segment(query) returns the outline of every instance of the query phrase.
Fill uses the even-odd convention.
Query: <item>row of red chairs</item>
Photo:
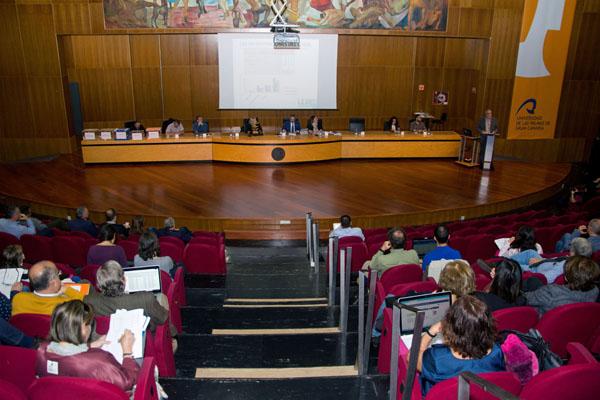
[[[127,400],[131,397],[118,387],[110,383],[86,378],[62,377],[50,377],[36,378],[35,364],[36,360],[36,350],[7,346],[0,346],[0,397],[4,400],[62,400],[67,392],[70,399],[82,399]],[[155,362],[154,357],[145,357],[138,375],[132,400],[158,400],[158,395],[154,378]]]

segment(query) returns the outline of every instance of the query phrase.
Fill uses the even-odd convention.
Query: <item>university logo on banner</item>
[[[507,137],[511,139],[537,139],[554,137],[558,110],[575,8],[576,0],[526,0],[525,3],[513,93]]]

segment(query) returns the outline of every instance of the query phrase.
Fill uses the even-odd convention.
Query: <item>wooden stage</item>
[[[489,215],[527,206],[548,198],[557,192],[570,171],[570,164],[530,163],[511,161],[495,161],[495,171],[488,172],[461,167],[452,160],[345,160],[285,165],[252,165],[217,163],[134,164],[85,166],[79,156],[63,156],[50,161],[9,164],[0,164],[1,194],[20,203],[31,203],[34,212],[61,217],[74,214],[74,208],[83,204],[88,206],[95,222],[102,222],[102,212],[109,207],[115,207],[123,219],[144,214],[148,226],[161,224],[164,216],[173,215],[178,225],[185,225],[192,229],[225,231],[230,239],[304,239],[304,214],[310,210],[319,219],[324,233],[341,214],[347,213],[353,216],[355,225],[365,227],[423,224]]]
[[[429,136],[410,132],[394,134],[386,132],[368,132],[363,136],[347,132],[337,135],[330,134],[326,136],[307,135],[281,136],[271,134],[257,137],[248,137],[242,133],[237,137],[217,133],[206,138],[196,137],[188,133],[179,138],[168,138],[137,140],[83,140],[82,144],[83,163],[120,163],[143,162],[192,161],[217,161],[243,163],[291,163],[360,158],[441,158],[456,157],[459,151],[460,136],[452,131],[434,131]]]

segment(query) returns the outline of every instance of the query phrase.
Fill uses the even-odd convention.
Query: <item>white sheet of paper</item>
[[[148,139],[159,139],[160,132],[156,131],[147,131]]]
[[[139,358],[143,357],[144,332],[150,320],[149,318],[145,316],[142,309],[136,309],[134,310],[118,310],[110,316],[110,327],[106,338],[110,343],[103,346],[103,350],[110,352],[120,364],[123,362],[123,355],[121,345],[119,340],[127,328],[134,334],[135,339],[133,347],[133,358]]]
[[[510,247],[510,238],[499,238],[494,241],[496,245],[500,251],[501,254],[502,252]]]
[[[95,140],[96,138],[95,133],[93,132],[84,132],[84,140]]]
[[[110,131],[102,131],[100,135],[101,139],[104,140],[110,140],[112,139],[112,135]]]

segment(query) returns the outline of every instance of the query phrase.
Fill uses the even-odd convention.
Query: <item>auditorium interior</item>
[[[600,0],[27,0],[0,1],[0,196],[0,276],[0,399],[176,399],[403,399],[594,399],[600,394],[600,42]]]

